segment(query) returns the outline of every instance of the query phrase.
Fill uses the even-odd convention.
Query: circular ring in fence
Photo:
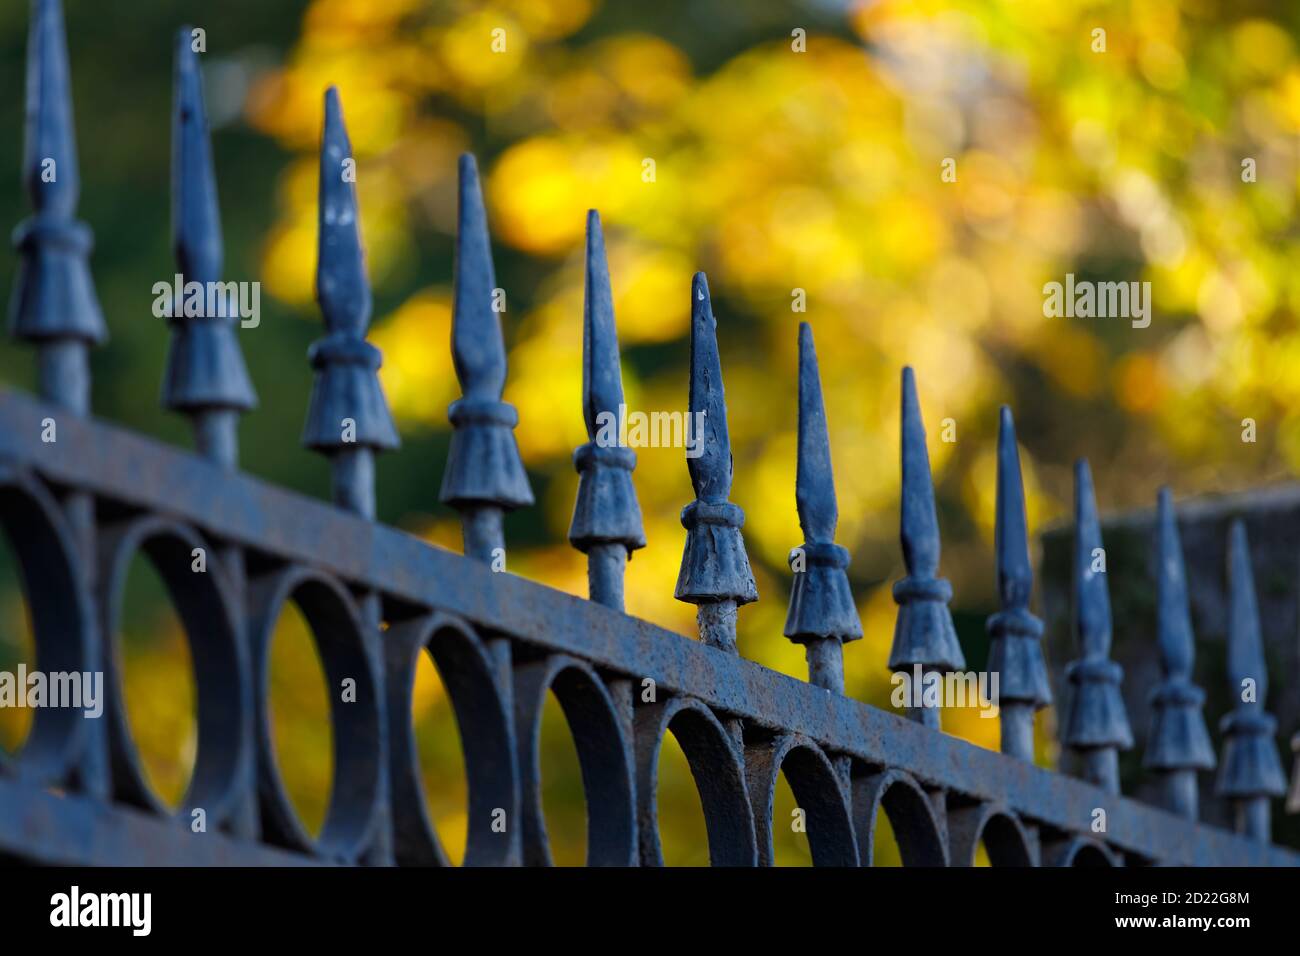
[[[524,857],[525,865],[545,866],[553,864],[541,799],[540,739],[543,708],[548,689],[555,694],[567,719],[581,766],[587,809],[587,865],[635,865],[637,858],[636,816],[631,745],[624,732],[618,707],[599,675],[588,663],[562,655],[552,655],[539,662],[518,666],[515,671],[515,708],[522,796]]]
[[[855,765],[852,783],[853,814],[863,865],[873,865],[876,814],[883,807],[895,835],[904,866],[948,866],[948,858],[942,825],[928,796],[915,779],[901,770],[891,769],[873,773],[860,773]]]
[[[982,841],[990,863],[993,867],[1028,867],[1036,865],[1032,844],[1018,818],[1009,811],[990,804],[979,804],[971,806],[950,809],[948,813],[949,853],[952,866],[974,866],[977,849]]]
[[[427,651],[432,657],[453,708],[462,743],[468,787],[468,821],[464,865],[507,865],[512,861],[513,821],[517,819],[518,792],[510,718],[498,682],[495,661],[468,624],[443,613],[394,624],[384,635],[390,737],[392,806],[397,862],[409,865],[450,865],[427,809],[413,721],[413,694],[418,656]]]
[[[1113,867],[1121,865],[1111,851],[1104,845],[1089,838],[1077,836],[1066,836],[1056,840],[1044,841],[1043,855],[1044,865],[1055,867]]]
[[[757,822],[759,865],[774,866],[774,851],[772,831],[777,775],[784,771],[799,808],[804,811],[807,836],[814,866],[858,866],[859,854],[849,803],[839,778],[827,756],[815,742],[798,734],[783,734],[766,743],[746,748],[745,761],[750,796]]]
[[[378,668],[367,649],[367,628],[349,591],[332,577],[296,565],[255,579],[249,584],[250,632],[256,690],[258,785],[264,840],[341,862],[358,862],[377,833],[384,768],[385,735]],[[330,801],[320,836],[313,839],[297,815],[278,767],[271,724],[270,703],[270,650],[277,623],[287,602],[296,602],[307,622],[324,670],[330,703],[334,764]]]
[[[133,559],[139,552],[149,560],[161,578],[185,632],[193,664],[197,698],[197,751],[191,778],[177,815],[191,823],[194,811],[203,810],[206,829],[233,822],[251,782],[252,699],[249,661],[238,627],[239,613],[228,582],[213,550],[195,530],[157,515],[114,524],[100,533],[100,585],[110,718],[110,749],[117,798],[165,816],[173,813],[149,787],[131,729],[125,703],[122,651],[118,635],[127,576]],[[205,554],[205,571],[194,570],[196,548]]]
[[[40,481],[26,471],[9,464],[0,464],[0,521],[18,565],[24,599],[29,610],[35,648],[35,668],[49,680],[51,675],[78,675],[77,682],[94,679],[93,604],[73,536],[56,501]],[[85,707],[43,706],[35,709],[25,742],[13,756],[0,755],[0,771],[16,774],[39,784],[59,785],[69,782],[89,732]],[[14,676],[16,693],[26,696],[27,687]]]
[[[707,706],[691,698],[677,697],[636,708],[634,727],[639,808],[639,837],[642,865],[664,866],[664,859],[657,818],[658,768],[665,733],[672,732],[687,759],[700,799],[707,829],[710,863],[714,866],[755,866],[757,861],[753,810],[746,785],[744,762],[738,748],[724,726]]]

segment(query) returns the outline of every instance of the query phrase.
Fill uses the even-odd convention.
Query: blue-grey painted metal
[[[691,292],[691,345],[687,426],[694,449],[688,448],[687,465],[696,499],[683,509],[680,520],[688,532],[675,593],[676,599],[697,605],[701,640],[711,646],[735,652],[737,607],[759,599],[742,534],[744,511],[729,500],[733,466],[715,321],[706,277],[701,271],[693,277]]]
[[[618,610],[623,610],[623,581],[626,565],[635,550],[646,547],[641,513],[632,477],[636,464],[636,452],[621,441],[626,415],[611,287],[600,217],[596,210],[588,211],[583,328],[583,415],[589,441],[574,451],[574,464],[580,478],[568,539],[573,546],[587,555],[590,599]]]
[[[162,398],[165,407],[191,416],[198,452],[230,469],[238,466],[238,415],[255,407],[256,399],[235,333],[238,304],[233,285],[220,286],[223,249],[215,176],[200,71],[191,28],[183,27],[176,37],[175,82],[172,133],[172,232],[177,269],[182,281],[182,300],[172,302],[170,321],[172,337],[164,375]]]
[[[1238,519],[1230,525],[1228,548],[1229,613],[1228,658],[1229,689],[1235,705],[1220,724],[1225,743],[1215,793],[1232,801],[1235,811],[1237,831],[1267,843],[1271,835],[1270,799],[1285,794],[1286,784],[1274,739],[1277,721],[1265,709],[1268,687],[1267,665],[1264,658],[1251,562],[1244,524]]]
[[[1196,772],[1214,768],[1215,761],[1203,715],[1204,692],[1193,683],[1194,646],[1183,557],[1170,490],[1162,487],[1158,495],[1155,552],[1157,583],[1157,635],[1164,681],[1154,689],[1151,699],[1153,718],[1143,765],[1162,774],[1166,806],[1171,812],[1195,821],[1199,815]]]
[[[506,377],[506,357],[499,312],[505,308],[504,290],[497,288],[476,161],[467,153],[459,160],[459,204],[451,346],[454,364],[463,395],[448,408],[454,432],[439,499],[461,513],[465,554],[503,569],[505,552],[503,513],[533,504],[533,497],[513,431],[519,420],[515,408],[501,399]]]
[[[79,172],[61,0],[32,0],[27,64],[24,148],[21,173],[35,213],[15,228],[12,241],[19,254],[19,267],[11,302],[9,328],[12,336],[37,347],[37,391],[51,406],[51,413],[41,421],[57,429],[65,414],[88,415],[91,405],[90,349],[108,338],[87,259],[94,244],[90,228],[75,218],[79,194]],[[70,545],[80,553],[81,576],[88,594],[95,586],[97,546],[93,498],[72,488],[60,497]],[[106,727],[100,722],[84,729],[70,773],[89,794],[107,797],[111,788]],[[85,648],[82,670],[101,671],[103,654],[94,615],[88,615],[80,640]]]
[[[913,370],[907,366],[902,371],[900,446],[900,538],[907,575],[893,585],[893,596],[899,607],[888,665],[892,671],[907,675],[905,686],[917,694],[917,676],[963,670],[966,666],[948,605],[953,593],[949,581],[939,577],[940,537],[927,444]],[[923,694],[919,706],[908,706],[908,716],[937,730],[941,725],[940,707],[927,706]]]
[[[1034,713],[1052,702],[1041,646],[1043,623],[1028,610],[1032,587],[1032,567],[1029,556],[1027,522],[1018,448],[1011,411],[1004,405],[1000,413],[997,456],[997,477],[995,529],[996,577],[1001,609],[987,620],[991,642],[988,670],[999,674],[999,703],[1002,752],[1027,761],[1034,760]]]
[[[838,513],[827,423],[811,326],[806,322],[799,323],[798,422],[798,451],[796,477],[796,505],[805,541],[790,554],[793,579],[784,635],[794,642],[804,644],[811,683],[840,694],[844,692],[843,643],[862,638],[863,631],[847,575],[850,558],[848,550],[834,542]]]
[[[1119,793],[1118,751],[1132,748],[1133,739],[1120,691],[1124,671],[1110,657],[1112,628],[1105,559],[1090,467],[1082,458],[1075,465],[1075,532],[1073,621],[1080,658],[1069,665],[1066,672],[1071,688],[1061,742],[1081,754],[1085,778],[1111,793]]]
[[[379,350],[365,340],[373,303],[364,258],[356,194],[356,165],[345,126],[338,91],[332,87],[325,94],[320,160],[316,293],[328,334],[313,344],[308,357],[316,374],[302,440],[305,446],[330,456],[335,503],[371,518],[375,517],[374,452],[398,448],[400,441],[377,376],[382,359]]]
[[[1230,677],[1241,701],[1224,722],[1226,749],[1218,793],[1238,809],[1238,834],[1197,823],[1195,772],[1214,765],[1193,676],[1190,618],[1171,498],[1162,491],[1157,541],[1158,636],[1164,665],[1147,765],[1165,777],[1170,812],[1117,795],[1113,756],[1129,741],[1109,649],[1110,620],[1091,477],[1082,462],[1076,476],[1078,644],[1064,742],[1087,756],[1084,781],[1033,766],[1033,713],[1049,702],[1037,621],[1029,611],[1032,573],[1018,450],[1009,410],[999,431],[996,560],[1001,610],[990,619],[991,665],[1001,676],[1003,754],[936,732],[932,714],[893,715],[844,696],[841,644],[862,634],[836,533],[837,513],[826,418],[810,328],[800,327],[798,506],[807,565],[796,570],[785,634],[809,646],[809,682],[776,673],[738,656],[735,608],[758,598],[731,492],[732,464],[714,318],[703,273],[692,284],[689,470],[697,499],[682,512],[688,535],[676,597],[700,606],[700,642],[621,613],[625,559],[645,542],[632,479],[635,458],[618,441],[623,396],[608,274],[598,216],[589,216],[582,408],[590,441],[574,454],[581,481],[570,539],[592,562],[590,601],[496,571],[504,511],[533,500],[513,433],[516,413],[501,400],[506,368],[486,224],[474,161],[462,157],[453,354],[464,394],[449,414],[456,430],[442,497],[463,514],[467,554],[454,554],[374,522],[373,454],[399,443],[377,376],[381,356],[366,340],[371,305],[356,207],[355,167],[336,90],[325,93],[317,294],[328,332],[309,352],[316,376],[303,442],[331,459],[333,502],[316,502],[240,474],[233,451],[236,416],[253,403],[232,323],[177,322],[165,393],[169,405],[196,417],[200,455],[180,451],[81,415],[89,406],[85,348],[104,337],[85,261],[89,234],[73,221],[75,170],[60,10],[56,0],[36,0],[29,73],[28,176],[47,152],[70,175],[32,185],[37,215],[18,231],[22,270],[15,299],[14,333],[46,350],[39,400],[0,387],[0,524],[14,544],[41,664],[55,670],[105,672],[105,720],[85,720],[69,709],[41,711],[17,756],[0,756],[0,855],[39,863],[447,865],[448,857],[428,812],[411,719],[416,663],[427,652],[438,666],[461,731],[469,788],[466,864],[550,864],[538,752],[543,701],[552,693],[563,707],[583,772],[590,864],[660,865],[657,759],[669,731],[678,739],[700,793],[713,864],[772,864],[775,780],[783,774],[808,815],[808,845],[818,865],[869,865],[877,810],[889,815],[905,865],[971,865],[981,843],[995,865],[1300,865],[1300,854],[1269,844],[1269,799],[1283,792],[1243,528],[1231,529]],[[155,563],[184,626],[196,664],[198,751],[180,818],[152,792],[127,715],[117,634],[126,572],[137,553]],[[303,610],[331,687],[330,730],[335,741],[332,792],[321,833],[303,827],[281,775],[267,700],[271,639],[288,602]],[[964,666],[939,573],[939,531],[915,381],[903,371],[901,536],[908,575],[894,587],[901,610],[889,666],[938,673]],[[196,63],[182,32],[178,44],[174,176],[176,254],[183,276],[197,282],[220,278],[220,228]],[[1092,832],[1096,807],[1108,808],[1105,833]],[[189,825],[204,810],[206,833]]]
[[[48,400],[79,415],[88,413],[90,406],[89,346],[103,343],[108,336],[87,262],[93,243],[90,228],[75,219],[80,183],[61,0],[33,0],[28,50],[23,178],[35,212],[15,229],[13,242],[21,260],[10,309],[10,334],[37,345],[39,393]]]

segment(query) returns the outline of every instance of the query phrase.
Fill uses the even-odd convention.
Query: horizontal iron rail
[[[33,469],[50,481],[154,512],[173,515],[223,539],[280,558],[326,570],[351,583],[381,592],[390,604],[451,611],[485,628],[558,652],[568,653],[632,678],[652,678],[658,687],[694,697],[721,711],[766,727],[805,734],[829,750],[853,755],[870,764],[906,770],[926,785],[1009,808],[1027,820],[1079,835],[1089,835],[1096,807],[1106,810],[1105,843],[1144,860],[1187,865],[1300,865],[1298,853],[1177,817],[1153,806],[1109,794],[1092,785],[971,744],[594,603],[488,567],[398,531],[245,475],[230,473],[194,455],[98,421],[81,419],[11,389],[0,387],[0,456]],[[42,442],[42,420],[57,420],[57,442]]]
[[[9,854],[30,863],[50,865],[131,866],[313,866],[326,865],[318,858],[236,839],[217,831],[193,833],[184,821],[164,819],[131,807],[100,802],[81,795],[62,795],[34,787],[19,780],[0,778],[0,859]]]

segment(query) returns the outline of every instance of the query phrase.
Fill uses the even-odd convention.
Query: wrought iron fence
[[[410,718],[415,665],[426,652],[438,666],[462,732],[469,796],[466,864],[549,864],[551,857],[540,794],[539,731],[546,693],[559,697],[577,750],[588,807],[588,863],[661,865],[656,796],[660,746],[669,732],[681,743],[700,795],[713,865],[772,864],[776,778],[784,772],[803,812],[815,864],[870,864],[878,810],[889,816],[905,865],[971,865],[982,843],[993,865],[1300,864],[1300,854],[1270,844],[1270,803],[1283,792],[1244,529],[1232,528],[1230,670],[1234,688],[1253,687],[1225,722],[1217,792],[1236,809],[1236,834],[1198,823],[1196,775],[1215,766],[1196,684],[1182,555],[1170,494],[1159,496],[1157,637],[1166,677],[1153,691],[1155,719],[1144,764],[1164,782],[1163,809],[1120,795],[1116,753],[1132,745],[1116,665],[1109,658],[1111,623],[1094,491],[1086,462],[1077,466],[1074,619],[1079,658],[1069,669],[1062,742],[1082,755],[1083,780],[1034,766],[1034,713],[1051,702],[1038,620],[1030,611],[1032,572],[1014,421],[1003,408],[998,443],[996,562],[1001,609],[989,619],[992,672],[1000,675],[1001,754],[940,733],[941,708],[923,697],[902,718],[843,696],[843,644],[863,636],[836,531],[836,493],[811,327],[799,328],[797,507],[805,539],[790,555],[794,579],[784,636],[807,648],[807,683],[745,661],[735,641],[738,608],[759,599],[743,542],[743,510],[729,499],[732,470],[716,325],[704,274],[693,278],[689,410],[700,415],[700,454],[686,460],[696,497],[681,513],[687,534],[676,598],[698,605],[699,642],[623,614],[624,564],[645,541],[633,480],[635,452],[600,438],[600,423],[623,405],[617,338],[599,216],[588,219],[582,408],[591,440],[573,455],[580,480],[569,541],[588,556],[590,601],[504,574],[503,513],[533,502],[514,436],[518,415],[501,397],[507,372],[486,221],[473,156],[461,157],[452,350],[463,395],[448,411],[455,430],[440,497],[462,516],[464,557],[375,523],[374,455],[400,443],[377,378],[381,354],[365,340],[371,306],[339,94],[326,91],[320,162],[318,296],[327,332],[309,351],[316,378],[302,443],[327,457],[334,482],[331,506],[272,487],[238,471],[236,427],[256,403],[229,313],[174,317],[164,391],[166,405],[192,418],[197,454],[178,451],[90,417],[88,351],[107,335],[88,269],[89,230],[74,218],[79,187],[59,0],[34,0],[29,56],[25,175],[35,212],[14,234],[22,265],[12,301],[11,332],[37,349],[40,398],[0,391],[0,517],[20,564],[42,671],[105,673],[107,706],[99,721],[69,709],[39,709],[22,751],[0,764],[0,854],[27,862],[239,864],[444,864],[448,860],[426,810]],[[198,750],[191,785],[178,811],[151,792],[124,709],[117,627],[127,566],[141,552],[156,566],[187,630],[197,683]],[[288,601],[303,608],[332,687],[350,682],[355,697],[330,705],[335,755],[332,797],[321,834],[312,837],[296,815],[278,768],[267,703],[269,638]],[[944,675],[966,667],[950,614],[924,429],[912,370],[902,370],[901,538],[907,573],[893,588],[899,611],[888,668],[901,674]],[[176,45],[173,205],[177,268],[187,282],[218,282],[223,252],[199,71],[185,30]]]

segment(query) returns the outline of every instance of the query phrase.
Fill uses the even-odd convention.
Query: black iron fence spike
[[[1143,765],[1161,775],[1165,806],[1172,812],[1194,821],[1199,815],[1197,772],[1215,767],[1215,760],[1203,714],[1204,692],[1193,683],[1194,647],[1183,556],[1170,489],[1164,487],[1158,492],[1155,534],[1155,553],[1157,600],[1156,628],[1163,678],[1151,695],[1152,720]]]
[[[1263,651],[1249,547],[1244,523],[1239,519],[1232,522],[1229,531],[1227,567],[1229,605],[1227,667],[1233,709],[1221,720],[1220,729],[1223,736],[1223,754],[1216,785],[1216,794],[1229,800],[1235,812],[1235,830],[1263,843],[1271,840],[1271,798],[1286,793],[1286,782],[1274,738],[1277,725],[1276,718],[1265,710],[1268,686],[1267,665]]]
[[[533,503],[533,496],[513,431],[519,420],[515,407],[501,400],[506,374],[506,360],[498,309],[504,309],[504,297],[496,287],[486,217],[475,159],[469,153],[460,156],[458,231],[456,243],[451,349],[463,396],[448,408],[454,430],[439,500],[455,508],[461,515],[465,554],[503,570],[505,555],[503,513]]]
[[[953,593],[948,581],[939,577],[940,540],[926,436],[918,399],[914,371],[906,366],[901,375],[900,452],[901,477],[900,492],[900,539],[907,575],[893,585],[893,596],[899,607],[888,666],[891,671],[907,675],[907,681],[914,681],[919,666],[921,675],[965,669],[965,662],[948,605]],[[937,729],[941,723],[939,708],[919,706],[907,708],[909,718]]]
[[[1092,477],[1087,460],[1079,459],[1075,466],[1075,527],[1073,585],[1073,624],[1080,658],[1066,666],[1066,676],[1072,688],[1066,709],[1061,742],[1080,754],[1084,777],[1111,793],[1120,793],[1118,751],[1132,748],[1133,740],[1121,692],[1123,669],[1110,658],[1112,623],[1105,561]]]
[[[571,545],[587,555],[590,599],[622,611],[624,570],[633,551],[646,546],[641,513],[632,478],[637,454],[620,440],[624,408],[619,352],[609,273],[598,211],[590,210],[587,222],[583,332],[583,410],[589,441],[575,450],[574,463],[580,477],[574,512],[568,536]]]
[[[103,343],[108,337],[87,260],[94,242],[89,228],[74,218],[80,190],[64,22],[60,0],[33,0],[27,59],[25,137],[23,174],[35,213],[17,227],[12,240],[21,260],[10,306],[9,326],[13,337],[37,344],[39,391],[45,399],[80,415],[90,411],[89,346]]]
[[[189,27],[182,27],[176,35],[172,137],[172,228],[180,297],[172,296],[169,319],[172,335],[163,381],[162,399],[165,407],[191,416],[198,446],[202,454],[227,467],[236,467],[238,414],[256,406],[256,398],[234,330],[241,299],[234,284],[221,283],[223,248],[217,192],[200,70]],[[193,300],[201,305],[190,309]]]
[[[324,120],[320,155],[318,257],[315,290],[328,333],[309,349],[309,359],[316,372],[302,444],[331,458],[335,503],[368,517],[374,518],[374,452],[398,448],[400,441],[377,375],[382,359],[379,350],[365,340],[371,314],[371,293],[365,265],[355,188],[356,168],[337,89],[331,86],[324,96]]]
[[[799,330],[798,413],[798,453],[796,479],[796,505],[805,542],[791,553],[792,585],[784,635],[793,642],[805,644],[810,682],[839,694],[844,693],[843,643],[861,638],[863,632],[847,574],[850,558],[848,550],[834,542],[838,517],[827,422],[811,325],[802,321]]]
[[[999,675],[999,708],[1002,736],[1001,751],[1032,762],[1034,753],[1034,713],[1052,702],[1041,646],[1043,623],[1029,611],[1032,577],[1023,486],[1014,422],[1009,407],[1001,407],[998,440],[995,533],[996,571],[1000,610],[987,620],[991,640],[988,669]]]
[[[706,277],[701,271],[694,276],[691,293],[691,348],[687,429],[695,448],[686,459],[696,499],[684,508],[680,519],[688,532],[675,593],[676,599],[697,605],[701,640],[713,646],[735,652],[737,606],[757,600],[758,594],[741,532],[744,520],[743,510],[728,500],[732,476],[732,454],[728,435],[725,400],[714,320]]]

